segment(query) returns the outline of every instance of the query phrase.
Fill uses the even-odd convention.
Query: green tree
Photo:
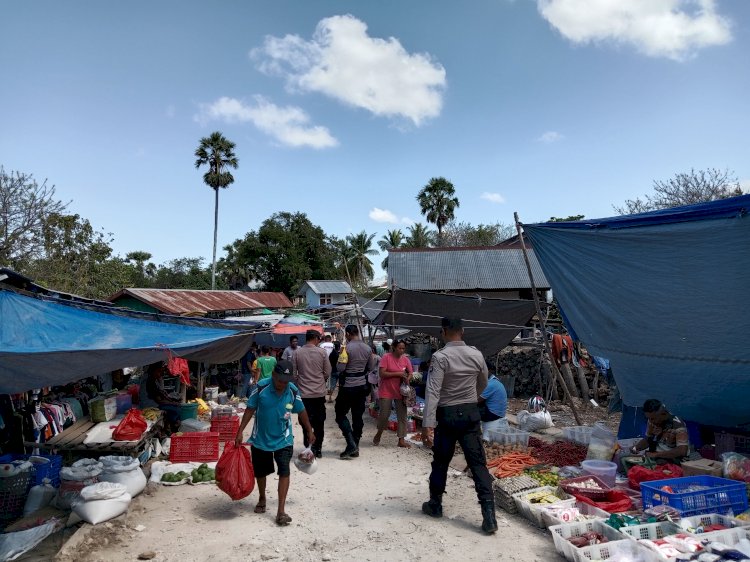
[[[735,174],[726,170],[722,171],[717,169],[697,170],[691,169],[690,173],[679,173],[667,181],[656,180],[653,185],[654,191],[653,195],[646,194],[644,199],[638,198],[631,200],[626,200],[623,206],[612,206],[618,214],[633,214],[674,207],[712,201],[742,195],[742,190]]]
[[[443,227],[450,221],[454,219],[454,210],[459,207],[459,201],[455,194],[455,189],[452,183],[442,177],[437,178],[431,178],[429,182],[419,192],[416,198],[420,206],[420,210],[428,222],[436,225],[438,232],[438,241],[442,236]]]
[[[195,165],[196,169],[208,164],[208,170],[203,177],[204,183],[215,191],[214,235],[213,240],[213,256],[211,274],[211,289],[215,289],[216,267],[216,253],[218,225],[219,188],[226,188],[234,182],[234,178],[228,169],[238,167],[238,159],[234,152],[235,144],[224,137],[220,132],[216,131],[209,136],[201,139],[199,146],[195,151]]]
[[[156,266],[149,261],[152,257],[151,253],[144,251],[133,251],[126,254],[125,260],[130,263],[135,267],[137,276],[134,280],[136,285],[144,287],[148,286],[149,280],[155,276],[156,272]]]
[[[190,289],[205,290],[210,289],[215,281],[212,277],[212,271],[204,263],[205,260],[201,257],[184,257],[171,260],[158,266],[155,276],[152,282],[154,288],[167,289]],[[227,288],[222,282],[217,288],[222,289]]]
[[[549,221],[547,222],[565,222],[576,221],[584,219],[586,217],[585,216],[581,214],[579,215],[572,215],[567,217],[561,218],[563,217],[550,217]]]
[[[405,241],[402,245],[403,248],[426,248],[432,245],[434,238],[434,232],[429,230],[427,226],[422,223],[417,223],[407,228],[407,236]]]
[[[377,250],[372,248],[372,244],[375,234],[367,234],[364,230],[359,233],[347,236],[346,240],[350,249],[347,263],[349,274],[353,283],[359,287],[366,288],[374,273],[370,257],[378,254]]]
[[[19,271],[29,264],[31,260],[42,256],[44,250],[43,233],[44,225],[50,216],[63,214],[67,205],[55,199],[55,187],[48,185],[46,179],[39,185],[32,175],[14,171],[7,173],[0,165],[0,264]]]
[[[402,231],[399,229],[395,229],[391,230],[388,230],[386,234],[382,236],[380,240],[377,243],[381,251],[386,252],[386,256],[381,263],[381,267],[386,271],[388,267],[388,259],[387,252],[392,249],[396,249],[400,248],[404,241],[404,237]]]
[[[280,291],[291,296],[307,279],[329,279],[339,277],[334,262],[336,255],[333,245],[319,226],[313,224],[304,213],[279,212],[264,221],[257,232],[251,231],[242,239],[236,241],[232,244],[235,257],[234,265],[247,271],[250,278],[260,280],[268,291]]]
[[[494,224],[481,224],[474,226],[466,222],[459,222],[451,221],[446,226],[444,230],[443,235],[439,240],[440,245],[444,247],[490,246],[493,246],[514,235],[515,227],[498,222]]]

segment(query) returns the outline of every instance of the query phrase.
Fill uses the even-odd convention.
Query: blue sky
[[[414,196],[432,177],[443,176],[454,183],[461,204],[456,219],[473,223],[512,222],[515,210],[526,223],[579,213],[589,218],[613,215],[612,205],[651,191],[653,181],[695,168],[728,168],[750,190],[750,3],[743,0],[480,0],[469,2],[430,0],[350,2],[292,0],[199,2],[185,0],[113,2],[3,2],[0,41],[0,165],[50,180],[71,209],[114,236],[114,249],[121,255],[133,250],[148,250],[156,263],[183,256],[211,257],[213,229],[213,192],[203,184],[192,156],[200,138],[218,129],[235,143],[240,163],[233,186],[220,192],[219,247],[242,236],[276,211],[303,211],[328,233],[341,236],[362,230],[378,235],[421,219]]]

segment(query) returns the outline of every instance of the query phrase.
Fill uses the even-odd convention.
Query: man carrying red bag
[[[236,446],[242,446],[244,430],[255,414],[256,417],[250,439],[253,466],[259,491],[259,499],[254,511],[258,513],[266,513],[266,477],[273,473],[275,461],[279,478],[278,493],[278,505],[276,523],[281,526],[287,525],[293,520],[285,512],[285,503],[290,483],[290,464],[293,454],[293,437],[292,414],[298,414],[298,418],[306,433],[310,445],[314,444],[315,438],[309,419],[297,387],[291,382],[293,375],[293,365],[288,361],[280,361],[274,369],[272,377],[262,380],[250,396],[235,441]]]

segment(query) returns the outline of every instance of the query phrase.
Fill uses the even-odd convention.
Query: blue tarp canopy
[[[696,422],[728,427],[750,423],[750,302],[748,298],[750,279],[750,195],[713,202],[634,215],[595,220],[527,225],[523,226],[568,323],[591,354],[608,358],[625,404],[639,408],[647,398],[662,399],[675,414]]]
[[[249,332],[178,323],[147,320],[106,309],[98,311],[77,306],[23,295],[7,290],[0,290],[0,393],[15,393],[48,386],[64,384],[89,376],[99,375],[125,366],[138,366],[167,359],[167,348],[175,355],[192,360],[210,363],[224,363],[240,358],[251,345],[253,334]]]

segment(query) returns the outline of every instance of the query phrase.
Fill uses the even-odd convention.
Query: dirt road
[[[371,445],[375,421],[367,417],[360,458],[345,461],[337,458],[345,443],[333,421],[333,405],[329,403],[323,459],[316,475],[308,476],[292,468],[292,481],[286,511],[294,520],[288,528],[278,528],[275,523],[276,478],[269,477],[268,514],[253,514],[257,490],[248,498],[235,502],[212,485],[168,487],[160,486],[135,498],[127,515],[76,534],[57,558],[64,562],[124,561],[136,560],[139,554],[153,550],[156,561],[209,561],[286,560],[290,561],[407,560],[451,559],[465,561],[496,560],[524,562],[558,561],[549,532],[534,529],[522,518],[498,511],[499,532],[493,536],[485,536],[480,530],[481,516],[471,478],[457,473],[450,480],[444,503],[445,517],[435,520],[421,514],[421,504],[428,496],[427,483],[430,454],[421,448],[397,449],[395,433],[389,431],[378,448]],[[301,433],[297,426],[296,443],[301,443]]]

